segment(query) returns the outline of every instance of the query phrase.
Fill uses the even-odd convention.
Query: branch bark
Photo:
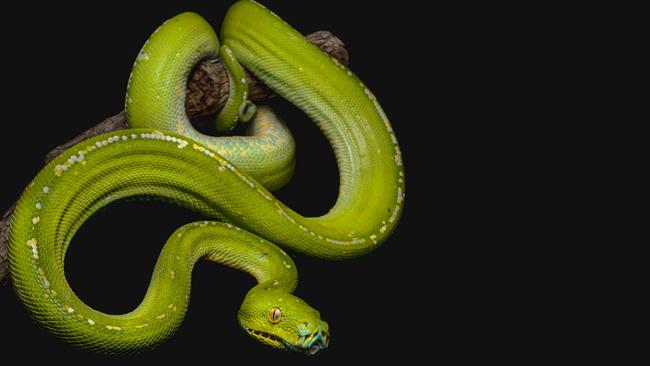
[[[188,80],[186,99],[186,112],[190,118],[203,116],[218,112],[225,104],[228,98],[229,86],[227,74],[221,61],[214,62],[206,60],[198,64]],[[117,114],[104,120],[95,126],[83,132],[69,141],[55,148],[45,156],[45,165],[70,147],[84,140],[107,132],[126,129],[125,113],[122,111]],[[306,38],[327,53],[339,60],[342,64],[347,65],[349,61],[349,56],[343,42],[329,31],[319,31],[307,35]],[[9,277],[7,257],[7,247],[11,217],[16,204],[15,202],[3,215],[0,221],[0,286],[9,282]],[[270,99],[275,96],[269,88],[247,71],[246,76],[249,86],[249,99],[254,102],[262,102]]]

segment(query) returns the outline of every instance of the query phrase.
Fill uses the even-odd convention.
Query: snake
[[[179,328],[188,309],[193,265],[200,260],[213,261],[251,274],[258,283],[247,292],[236,316],[242,330],[255,340],[275,348],[313,354],[330,345],[330,327],[317,310],[293,293],[298,283],[297,268],[288,252],[329,260],[344,260],[371,253],[393,233],[403,211],[405,188],[402,156],[394,130],[375,96],[350,69],[308,41],[278,15],[255,1],[241,0],[230,6],[223,21],[220,38],[204,18],[193,12],[181,13],[162,24],[149,38],[136,58],[128,84],[125,105],[128,128],[87,139],[66,150],[42,169],[24,189],[12,217],[8,250],[9,264],[15,293],[33,319],[61,340],[87,350],[109,354],[126,354],[151,349],[168,339]],[[189,223],[175,230],[161,250],[143,301],[132,311],[124,314],[107,314],[87,306],[74,292],[65,278],[64,261],[69,244],[82,224],[97,211],[118,200],[153,199],[176,204],[197,212],[209,220]],[[293,175],[295,154],[293,137],[282,120],[267,106],[255,107],[248,99],[244,67],[279,95],[299,108],[320,128],[333,149],[339,171],[338,199],[325,215],[306,218],[279,201],[271,192],[283,186]],[[184,109],[187,78],[195,65],[205,59],[222,59],[231,81],[229,100],[214,121],[217,130],[228,131],[239,121],[250,125],[244,136],[207,136],[193,129]],[[113,240],[128,240],[129,234],[117,228]]]

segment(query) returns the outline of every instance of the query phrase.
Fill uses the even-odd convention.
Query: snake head
[[[257,286],[249,291],[239,311],[238,316],[240,325],[245,332],[255,339],[264,344],[280,349],[297,351],[312,355],[328,346],[330,337],[328,324],[320,319],[320,313],[301,299],[289,293],[262,286]]]

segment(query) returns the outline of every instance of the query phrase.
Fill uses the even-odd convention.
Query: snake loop
[[[302,110],[319,126],[333,147],[340,172],[339,196],[333,208],[321,217],[304,217],[276,199],[270,191],[283,185],[292,174],[294,161],[293,139],[283,123],[265,106],[258,107],[246,137],[207,137],[192,129],[184,110],[185,82],[192,67],[204,57],[215,58],[220,45],[213,29],[196,13],[183,13],[169,20],[153,33],[138,56],[128,85],[125,105],[129,129],[97,136],[73,146],[44,167],[23,192],[12,218],[8,255],[15,292],[36,321],[67,342],[92,350],[110,353],[134,352],[152,347],[169,337],[181,324],[189,303],[192,267],[196,261],[206,258],[250,273],[259,282],[247,294],[237,315],[240,326],[254,339],[277,348],[314,353],[329,345],[329,325],[321,319],[320,313],[292,293],[297,285],[296,265],[283,249],[325,259],[342,260],[369,253],[383,243],[394,230],[402,212],[405,190],[402,157],[394,131],[373,93],[346,67],[314,46],[275,14],[254,1],[239,1],[230,8],[222,24],[221,36],[234,58],[274,91]],[[181,205],[217,221],[194,222],[177,229],[163,247],[142,304],[128,314],[114,315],[94,310],[77,297],[65,278],[64,261],[66,251],[77,230],[91,215],[112,202],[135,196],[144,196]],[[231,107],[223,113],[231,117],[243,107]],[[115,233],[120,240],[129,234]]]

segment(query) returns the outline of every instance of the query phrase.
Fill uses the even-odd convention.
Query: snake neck
[[[186,225],[179,229],[170,239],[185,237],[185,241],[193,246],[193,253],[190,257],[192,261],[201,258],[219,263],[248,273],[256,279],[259,286],[267,287],[286,292],[293,292],[297,286],[298,276],[295,264],[285,251],[262,238],[241,229],[228,223],[212,222],[205,221]]]

